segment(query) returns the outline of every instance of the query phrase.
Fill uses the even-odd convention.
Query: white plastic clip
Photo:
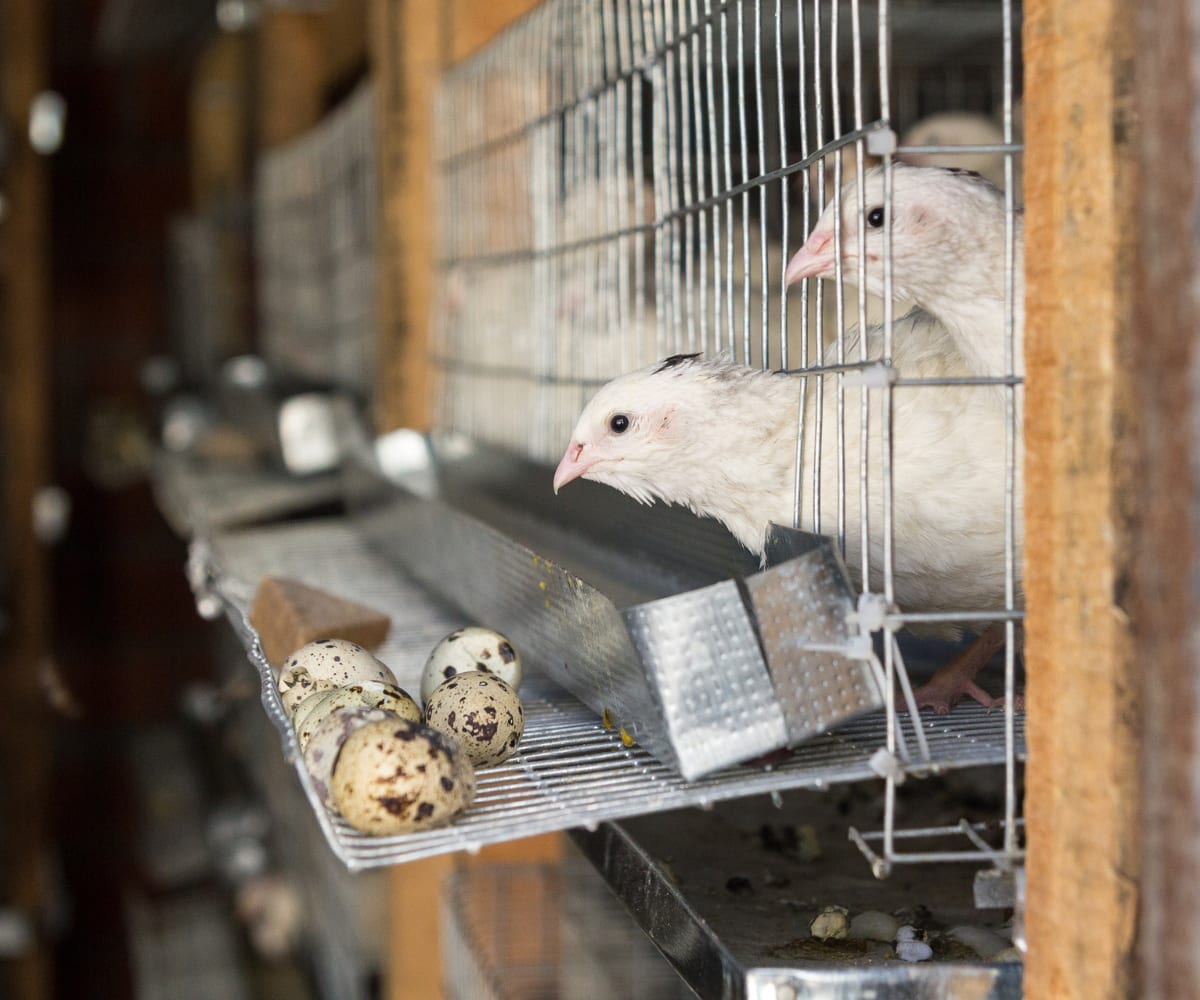
[[[856,617],[862,633],[874,633],[890,626],[887,621],[889,609],[888,603],[882,595],[871,593],[859,594],[858,599]]]
[[[895,383],[898,377],[898,373],[894,367],[883,362],[876,362],[866,367],[848,372],[843,377],[843,383],[845,387],[863,387],[867,389],[880,389],[885,388]]]
[[[898,136],[890,127],[871,131],[866,136],[866,150],[868,154],[880,157],[894,153],[898,145]]]
[[[870,660],[874,658],[874,648],[869,634],[864,632],[849,637],[845,643],[843,655],[849,659]]]
[[[898,758],[884,747],[879,747],[869,760],[869,766],[879,777],[892,780],[898,785],[903,784],[906,777],[906,773]]]

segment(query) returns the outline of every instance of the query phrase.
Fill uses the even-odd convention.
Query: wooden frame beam
[[[432,204],[434,191],[432,102],[437,76],[443,67],[446,42],[446,19],[437,0],[373,0],[371,11],[372,60],[376,85],[380,215],[377,282],[378,342],[378,373],[375,390],[376,426],[381,432],[402,427],[428,429],[430,421],[428,338],[436,249]]]

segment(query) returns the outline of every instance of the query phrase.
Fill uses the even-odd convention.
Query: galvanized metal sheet
[[[500,629],[522,649],[536,650],[540,669],[659,758],[694,774],[677,756],[661,716],[659,704],[617,608],[607,598],[568,571],[476,519],[438,502],[395,495],[386,503],[357,513],[359,526],[421,584],[461,608],[481,624]]]
[[[844,568],[829,540],[811,535],[804,540],[804,552],[745,580],[777,699],[786,720],[788,743],[796,745],[850,718],[884,707],[885,696],[870,662],[847,655],[853,634],[847,618],[854,607],[852,591]]]
[[[783,746],[787,740],[784,720],[745,605],[735,580],[724,582],[629,609],[623,614],[644,670],[659,700],[666,731],[685,778],[695,777]]]
[[[884,703],[868,666],[828,650],[846,645],[850,587],[831,548],[819,537],[777,528],[774,550],[803,555],[745,579],[748,601],[736,579],[726,579],[652,600],[635,600],[647,587],[625,586],[641,572],[636,558],[610,539],[599,560],[588,560],[586,546],[563,547],[553,524],[518,520],[495,504],[473,503],[505,530],[437,499],[417,498],[360,464],[352,473],[351,505],[360,528],[425,586],[484,624],[501,629],[524,648],[537,650],[545,672],[617,728],[690,780],[799,742]],[[577,554],[605,579],[605,592],[555,561],[512,538],[514,528],[551,548]]]

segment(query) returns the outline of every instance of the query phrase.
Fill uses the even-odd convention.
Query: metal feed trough
[[[688,780],[798,743],[884,705],[882,674],[869,643],[848,626],[856,602],[845,570],[828,539],[787,528],[773,528],[781,562],[739,579],[718,570],[689,574],[692,585],[679,589],[674,579],[651,580],[635,555],[532,520],[524,535],[538,539],[529,545],[515,537],[505,505],[489,506],[493,524],[440,496],[418,496],[365,470],[354,490],[357,522],[366,535],[424,586],[482,623],[500,629],[522,649],[535,650],[543,672]],[[586,571],[604,560],[610,563],[593,576]],[[601,501],[616,503],[615,495],[604,493]]]

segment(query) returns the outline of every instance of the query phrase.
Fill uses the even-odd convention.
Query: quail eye
[[[877,229],[882,227],[884,223],[884,210],[882,206],[878,206],[871,209],[865,218],[869,227]]]
[[[624,433],[629,428],[629,418],[623,414],[616,414],[610,418],[610,428],[613,433],[620,434]]]

